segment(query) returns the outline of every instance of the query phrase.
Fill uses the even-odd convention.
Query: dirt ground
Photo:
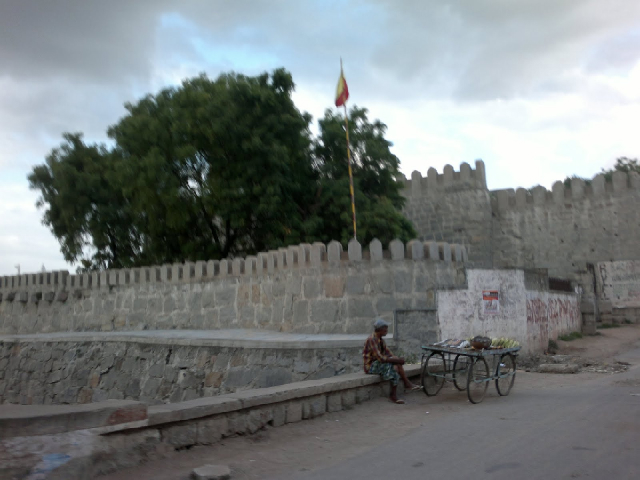
[[[427,397],[420,391],[406,394],[406,405],[396,405],[383,398],[357,405],[351,410],[326,414],[315,419],[264,430],[252,436],[232,437],[212,446],[198,447],[173,453],[170,457],[154,460],[142,466],[100,477],[100,480],[187,479],[193,469],[206,464],[220,464],[230,466],[233,480],[242,480],[284,477],[296,471],[309,471],[328,466],[366,452],[385,441],[401,437],[426,424],[433,418],[452,414],[461,409],[472,408],[465,395],[447,384],[438,397]],[[519,370],[512,395],[526,394],[528,390],[536,389],[559,388],[607,375],[613,375],[620,370],[634,367],[627,364],[640,359],[625,357],[624,353],[640,345],[640,325],[624,325],[618,328],[598,330],[598,335],[567,342],[558,341],[558,355],[569,355],[572,362],[584,366],[580,373],[567,375],[535,373],[534,368],[524,371]],[[490,388],[485,402],[498,394]],[[380,432],[386,432],[384,436],[371,435],[372,428]],[[543,363],[551,360],[542,358]]]

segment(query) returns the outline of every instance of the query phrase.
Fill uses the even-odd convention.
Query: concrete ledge
[[[0,438],[18,437],[53,434],[99,427],[111,427],[116,425],[132,423],[147,419],[147,405],[141,402],[126,400],[108,400],[103,402],[79,405],[45,405],[31,406],[7,404],[0,406]]]
[[[207,397],[189,401],[164,405],[150,406],[148,410],[149,426],[156,426],[165,423],[177,422],[257,407],[338,392],[381,383],[380,377],[376,375],[369,375],[362,373],[355,373],[324,379],[299,382],[274,387],[241,391],[215,397]],[[407,365],[405,371],[409,377],[418,375],[420,371],[420,365]]]

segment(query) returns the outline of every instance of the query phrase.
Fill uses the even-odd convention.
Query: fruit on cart
[[[497,348],[513,348],[521,345],[519,343],[517,340],[503,337],[499,337],[501,338],[493,338],[491,341],[491,346]]]
[[[472,347],[476,349],[486,349],[490,347],[491,345],[491,338],[482,336],[476,336],[470,342]]]

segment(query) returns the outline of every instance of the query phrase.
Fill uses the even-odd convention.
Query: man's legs
[[[390,381],[391,386],[390,399],[392,401],[395,403],[404,403],[404,401],[397,398],[397,385],[400,379],[397,369],[394,368],[394,365],[387,363],[381,363],[376,360],[372,364],[368,374],[379,374],[383,380]]]
[[[400,377],[403,381],[405,389],[412,389],[416,387],[407,377],[402,365],[396,364],[398,365],[394,365],[395,369],[398,373]]]

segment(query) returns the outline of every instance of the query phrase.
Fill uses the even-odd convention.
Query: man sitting
[[[398,383],[400,378],[402,379],[406,390],[421,390],[420,386],[412,384],[407,378],[402,366],[405,362],[404,358],[393,356],[382,337],[386,336],[388,332],[388,324],[381,318],[377,318],[374,322],[374,333],[368,337],[365,343],[363,352],[364,370],[366,374],[377,374],[381,376],[383,380],[390,380],[391,386],[390,400],[395,403],[400,404],[405,404],[404,400],[398,399],[396,393]]]

